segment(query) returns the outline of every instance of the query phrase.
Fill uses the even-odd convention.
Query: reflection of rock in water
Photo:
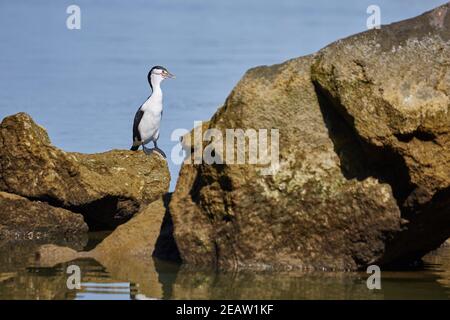
[[[16,242],[0,242],[0,299],[70,299],[74,294],[67,290],[66,285],[67,276],[62,267],[54,268],[38,268],[30,267],[34,262],[34,254],[37,248],[45,242],[36,241],[20,241]],[[87,242],[87,235],[80,235],[80,237],[72,238],[69,242],[63,239],[56,239],[54,243],[67,246],[71,248],[79,250],[83,248]]]
[[[353,273],[333,273],[329,272],[315,273],[281,273],[259,272],[230,272],[216,273],[212,271],[197,272],[187,269],[180,270],[173,288],[173,299],[180,299],[356,299],[360,298],[371,299],[382,299],[384,294],[376,292],[369,292],[366,286],[365,275]]]
[[[84,258],[90,258],[94,259],[103,265],[106,269],[110,277],[133,283],[139,284],[138,292],[150,298],[162,298],[164,289],[167,293],[163,296],[170,296],[170,287],[162,288],[152,255],[160,232],[161,226],[166,210],[163,199],[159,199],[148,206],[128,222],[120,226],[93,249],[89,251],[78,252],[69,248],[51,245],[40,247],[36,255],[38,259],[36,262],[41,266],[53,266],[61,263]],[[165,266],[170,265],[166,263]]]
[[[62,265],[76,264],[80,266],[82,274],[82,280],[86,282],[128,282],[136,288],[130,292],[130,298],[134,299],[136,294],[142,294],[149,298],[156,298],[160,299],[164,297],[170,297],[170,287],[166,286],[164,289],[160,279],[160,275],[156,270],[154,258],[146,259],[141,259],[125,255],[99,255],[94,258],[87,257],[81,258],[74,257],[71,252],[65,252],[58,251],[58,255],[45,260],[48,268],[58,267]],[[104,271],[100,278],[99,274],[90,275],[85,273],[86,271],[85,267],[89,269],[92,264],[96,264],[102,267]],[[167,290],[169,294],[163,294],[163,290]],[[164,264],[166,271],[168,264]],[[44,266],[41,262],[40,267]],[[90,260],[90,263],[85,262]]]
[[[180,264],[171,262],[163,261],[158,259],[154,259],[155,269],[158,274],[158,279],[161,284],[162,290],[162,299],[173,299],[173,286],[177,278],[177,275],[180,268]]]
[[[450,297],[450,247],[447,243],[439,249],[427,255],[424,259],[425,262],[430,269],[435,271],[438,277],[437,281],[442,284],[447,288],[447,296]]]
[[[132,299],[305,299],[421,299],[425,298],[442,299],[448,298],[450,274],[442,271],[448,265],[450,249],[446,254],[441,252],[427,257],[427,262],[440,264],[430,271],[390,272],[382,272],[382,291],[369,291],[366,286],[367,274],[349,272],[345,273],[319,272],[310,273],[290,272],[281,273],[261,272],[217,272],[213,270],[198,270],[154,259],[147,260],[114,255],[98,257],[99,263],[93,259],[77,259],[60,263],[53,267],[24,269],[16,274],[6,274],[4,280],[0,282],[0,298],[29,299],[61,299],[90,298],[89,294],[108,293],[118,294],[116,286],[122,286],[120,293]],[[86,283],[81,291],[67,290],[66,285],[67,276],[64,272],[69,264],[78,264],[82,271],[82,282]]]
[[[161,299],[163,297],[162,288],[153,262],[133,260],[121,261],[104,259],[101,264],[93,259],[78,259],[46,267],[32,267],[24,269],[16,273],[0,274],[0,299],[70,299],[92,297],[96,294],[124,294],[133,300],[136,296]],[[81,268],[82,290],[71,290],[67,288],[68,275],[66,271],[68,266],[74,264]],[[123,287],[129,284],[129,289]]]
[[[0,242],[0,272],[13,272],[25,268],[34,262],[34,255],[38,247],[47,242],[35,241],[23,241],[11,242],[7,242]],[[78,237],[74,237],[69,241],[62,239],[55,239],[52,243],[59,245],[67,246],[75,250],[81,250],[86,244],[88,240],[88,234],[83,234]]]
[[[111,278],[129,282],[136,284],[137,293],[138,292],[150,298],[162,298],[162,287],[159,281],[154,262],[145,260],[133,259],[127,259],[125,264],[122,260],[116,260],[114,257],[110,259],[101,259],[100,262],[105,268]]]
[[[213,271],[194,271],[188,268],[181,268],[174,283],[172,299],[449,299],[448,288],[443,287],[439,282],[439,276],[424,271],[418,272],[410,272],[382,273],[382,290],[369,290],[366,285],[368,275],[364,273],[344,272],[324,272],[302,273],[297,272],[281,273],[259,272],[227,272],[217,273]]]
[[[33,299],[37,300],[60,299],[70,299],[74,297],[74,293],[67,289],[66,283],[67,277],[62,266],[57,268],[42,268],[38,269],[34,268],[22,269],[15,273],[14,277],[10,278],[5,281],[0,282],[0,299]]]

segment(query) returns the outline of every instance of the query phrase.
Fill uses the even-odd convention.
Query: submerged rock
[[[51,145],[49,138],[45,130],[34,122],[30,116],[24,113],[19,113],[3,119],[0,125],[0,191],[16,194],[34,201],[39,200],[51,206],[64,208],[73,212],[82,213],[91,229],[110,229],[126,221],[139,211],[142,205],[149,204],[168,191],[170,177],[166,161],[156,154],[147,156],[141,152],[117,150],[95,154],[83,154],[63,151]]]
[[[215,266],[221,268],[284,268],[357,269],[375,263],[383,266],[414,261],[438,246],[450,236],[450,192],[449,101],[450,21],[447,4],[419,17],[341,40],[312,56],[299,58],[271,67],[260,67],[248,71],[206,127],[222,131],[235,128],[279,129],[280,143],[280,165],[272,176],[263,176],[258,165],[206,164],[184,164],[170,204],[175,239],[182,259],[189,264]]]

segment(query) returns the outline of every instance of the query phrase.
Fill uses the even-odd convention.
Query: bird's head
[[[165,68],[161,66],[155,66],[149,71],[148,76],[148,81],[152,89],[153,89],[154,86],[158,85],[164,80],[170,78],[174,78],[176,77],[172,74]]]

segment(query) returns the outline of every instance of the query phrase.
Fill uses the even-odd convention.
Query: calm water
[[[290,58],[311,53],[339,38],[365,30],[367,16],[366,9],[374,0],[326,1],[322,0],[300,1],[237,1],[172,0],[142,1],[81,0],[75,1],[0,1],[0,118],[21,111],[29,112],[38,123],[46,127],[54,144],[66,150],[90,153],[129,147],[131,136],[131,123],[136,110],[150,93],[146,78],[149,67],[158,64],[163,65],[178,76],[176,80],[164,83],[165,109],[159,145],[169,154],[175,143],[170,137],[175,128],[192,128],[194,120],[208,120],[247,69],[257,65],[278,63]],[[126,270],[111,270],[93,261],[81,261],[85,269],[83,291],[76,293],[65,290],[64,265],[46,269],[32,267],[28,259],[33,246],[26,244],[10,248],[0,245],[0,298],[134,298],[144,296],[158,298],[363,298],[448,298],[449,272],[448,248],[435,255],[427,271],[385,275],[383,291],[376,293],[366,292],[364,275],[356,274],[278,275],[262,274],[218,274],[194,272],[160,262],[147,265],[129,264]],[[442,0],[377,0],[383,24],[414,16],[446,2]],[[65,26],[67,6],[75,2],[81,9],[81,30],[69,31]],[[176,164],[169,162],[174,187],[179,168]]]
[[[381,290],[367,290],[366,282],[368,275],[364,273],[334,273],[330,272],[304,273],[235,272],[233,273],[192,270],[179,265],[157,260],[147,262],[128,260],[118,263],[111,261],[99,262],[89,259],[77,260],[45,268],[34,265],[33,258],[34,246],[30,243],[23,246],[2,246],[0,253],[0,299],[450,299],[450,245],[428,255],[425,259],[424,269],[399,272],[382,272]],[[67,266],[75,264],[81,268],[81,290],[69,290],[66,285],[67,277]]]

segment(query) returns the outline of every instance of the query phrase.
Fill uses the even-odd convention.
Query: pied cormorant
[[[133,144],[130,150],[137,151],[142,144],[144,153],[149,154],[153,151],[157,151],[166,158],[165,154],[157,145],[157,141],[159,137],[160,129],[160,124],[163,108],[163,94],[160,86],[162,81],[168,78],[172,78],[176,77],[165,68],[160,66],[154,66],[149,72],[147,78],[152,91],[150,96],[140,107],[135,114],[133,126]],[[155,148],[148,149],[144,146],[150,142],[153,142]]]

